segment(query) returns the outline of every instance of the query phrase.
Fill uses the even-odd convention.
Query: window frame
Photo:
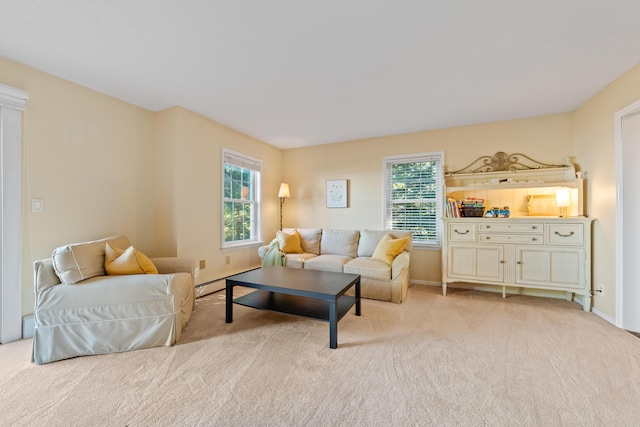
[[[245,154],[222,148],[221,165],[221,247],[223,251],[262,245],[261,232],[261,224],[262,220],[261,209],[261,186],[262,160]],[[255,229],[251,228],[251,237],[248,239],[232,241],[229,242],[225,241],[225,202],[238,202],[252,204],[250,223],[255,225]],[[250,170],[252,183],[251,188],[252,193],[247,202],[240,199],[225,198],[225,165],[229,164]]]
[[[423,249],[440,249],[442,245],[442,227],[444,184],[444,170],[445,156],[444,151],[435,151],[410,154],[387,156],[383,157],[383,228],[386,230],[392,230],[392,218],[390,214],[393,201],[389,200],[391,187],[393,183],[392,171],[392,167],[397,164],[436,161],[436,193],[434,199],[428,198],[436,203],[436,212],[434,218],[435,231],[436,235],[435,240],[421,241],[414,239],[412,245],[413,247]]]

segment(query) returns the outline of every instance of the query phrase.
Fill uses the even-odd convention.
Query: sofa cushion
[[[343,272],[343,266],[347,263],[353,259],[353,257],[346,256],[340,255],[321,255],[310,259],[304,263],[304,269],[337,272]]]
[[[290,233],[283,231],[276,231],[276,238],[278,242],[280,250],[285,253],[303,253],[303,248],[302,250],[300,239],[298,232],[295,230]]]
[[[112,247],[107,241],[105,252],[105,270],[108,275],[152,274],[158,274],[158,271],[152,261],[141,252],[131,246],[124,250]]]
[[[320,248],[320,255],[340,255],[354,258],[357,256],[357,252],[359,236],[360,235],[358,230],[332,230],[322,229],[322,238]]]
[[[303,253],[299,254],[286,254],[286,262],[284,266],[294,268],[304,268],[305,262],[309,259],[317,257],[317,255],[308,253]]]
[[[52,256],[53,266],[56,273],[62,283],[75,283],[93,277],[105,275],[105,250],[106,242],[110,242],[113,246],[121,249],[128,248],[131,244],[126,236],[115,236],[98,240],[67,245],[54,249]]]
[[[394,239],[406,237],[410,237],[404,250],[411,251],[412,245],[412,232],[401,230],[364,230],[360,232],[360,238],[358,246],[358,257],[371,257],[373,254],[379,242],[384,236],[388,234]]]
[[[371,258],[382,261],[390,265],[392,264],[394,259],[403,251],[407,244],[409,239],[408,237],[398,239],[394,239],[387,233],[379,242]]]
[[[361,275],[364,278],[368,278],[376,280],[385,281],[391,280],[391,265],[379,260],[363,257],[359,257],[344,265],[343,269],[344,273],[357,274]]]
[[[322,234],[322,230],[318,229],[284,228],[282,231],[290,233],[297,230],[299,236],[302,249],[305,253],[308,253],[318,255],[320,254],[320,242]]]

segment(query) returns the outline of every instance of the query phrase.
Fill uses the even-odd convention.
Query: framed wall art
[[[328,180],[326,187],[326,208],[344,208],[348,207],[348,182],[345,178],[341,180]]]

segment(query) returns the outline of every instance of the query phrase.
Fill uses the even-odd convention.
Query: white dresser
[[[583,296],[583,309],[589,312],[591,304],[591,245],[592,219],[582,217],[568,218],[525,217],[521,218],[445,218],[443,230],[442,274],[443,292],[445,296],[448,283],[463,282],[501,286],[505,298],[507,287],[533,288],[565,291],[569,300],[575,294]]]
[[[482,201],[487,208],[509,209],[511,214],[508,218],[460,217],[458,209],[447,209],[447,217],[443,218],[442,243],[442,285],[445,296],[448,284],[459,282],[501,286],[504,298],[508,287],[533,288],[566,292],[567,299],[572,299],[575,294],[582,296],[584,310],[589,312],[591,304],[591,254],[592,218],[584,217],[583,184],[582,174],[568,161],[562,165],[545,164],[534,160],[525,155],[499,152],[492,156],[482,156],[463,169],[445,173],[445,193],[448,201],[465,199]],[[556,192],[561,188],[569,192],[570,200],[566,208],[560,210],[556,203]]]

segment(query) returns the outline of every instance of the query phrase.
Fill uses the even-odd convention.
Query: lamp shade
[[[556,205],[561,208],[566,207],[570,205],[570,195],[569,188],[560,188],[556,190]]]
[[[288,198],[290,197],[290,193],[289,186],[287,183],[281,183],[278,195],[279,198]]]

